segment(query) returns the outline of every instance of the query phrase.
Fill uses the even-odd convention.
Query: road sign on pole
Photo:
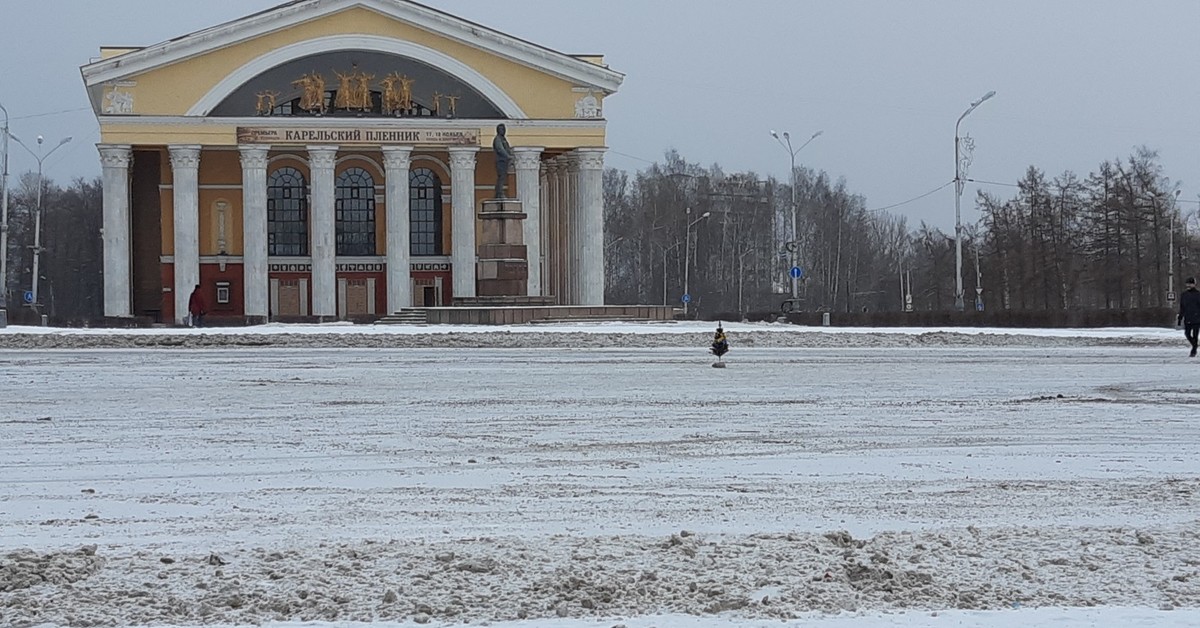
[[[684,294],[681,299],[683,303],[689,303],[691,302],[691,298],[690,294]]]
[[[25,304],[33,304],[34,300],[33,292],[28,290],[23,292],[23,300]]]
[[[799,267],[792,267],[790,271],[790,276],[795,279],[800,279],[803,275],[803,270]]]

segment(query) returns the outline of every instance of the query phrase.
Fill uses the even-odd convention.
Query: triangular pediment
[[[408,0],[294,0],[271,9],[145,48],[126,51],[82,66],[83,77],[93,94],[93,102],[99,105],[101,89],[198,58],[325,20],[341,14],[365,10],[375,13],[380,19],[391,20],[436,36],[456,46],[465,47],[568,83],[575,88],[605,95],[615,92],[623,80],[623,75],[594,62],[552,50]],[[387,41],[388,37],[370,37],[348,32],[309,40],[344,45],[357,37],[371,42],[369,50],[380,50],[403,55],[416,45],[397,38]],[[477,71],[449,54],[423,61],[459,66],[460,75]],[[199,101],[189,109],[188,115],[207,115],[217,103]],[[514,103],[500,104],[502,89],[489,95],[511,117],[525,117],[511,113],[520,110]],[[270,49],[261,56],[283,55]],[[234,74],[238,68],[230,67],[224,71]],[[294,42],[292,46],[301,46],[307,42]]]

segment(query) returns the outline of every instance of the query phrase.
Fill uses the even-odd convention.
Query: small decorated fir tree
[[[722,327],[718,324],[711,347],[711,353],[717,357],[720,364],[722,356],[728,352],[729,346],[727,338]]]

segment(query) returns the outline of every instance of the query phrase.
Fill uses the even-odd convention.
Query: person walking
[[[202,327],[203,318],[206,313],[206,305],[201,290],[200,284],[197,284],[189,299],[189,306],[190,322],[192,327]]]
[[[1179,301],[1179,312],[1177,316],[1177,327],[1182,325],[1186,336],[1191,346],[1190,357],[1196,357],[1198,345],[1200,341],[1200,292],[1197,288],[1195,278],[1189,277],[1185,283],[1186,289],[1181,293]]]

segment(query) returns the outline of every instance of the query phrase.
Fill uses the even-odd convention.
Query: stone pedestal
[[[477,247],[476,294],[480,297],[522,297],[528,295],[528,278],[529,274],[527,250],[523,240],[523,222],[526,218],[521,201],[516,199],[492,199],[484,201],[478,217],[481,223],[481,237]]]

